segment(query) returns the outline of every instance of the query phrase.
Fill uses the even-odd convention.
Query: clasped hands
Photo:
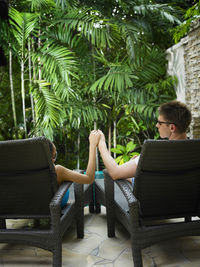
[[[92,131],[91,132],[89,137],[89,141],[91,146],[95,146],[96,147],[100,145],[100,143],[105,142],[105,137],[102,131],[100,130],[94,130]]]

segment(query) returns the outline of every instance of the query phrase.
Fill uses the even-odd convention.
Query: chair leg
[[[100,191],[96,184],[94,186],[94,199],[95,213],[99,214],[100,212],[101,214],[101,203],[98,201],[100,197],[99,198],[100,192],[98,191]]]
[[[143,267],[142,258],[141,249],[135,248],[133,244],[132,245],[132,253],[134,265],[134,267]]]
[[[62,244],[60,241],[60,244],[57,244],[56,247],[53,252],[53,265],[51,266],[56,267],[62,267]]]
[[[107,222],[107,231],[108,237],[114,237],[115,235],[115,211],[114,194],[114,182],[111,177],[110,177],[108,173],[104,173],[105,193],[106,210]]]
[[[83,238],[84,236],[84,210],[83,201],[82,204],[78,207],[77,208],[76,220],[77,230],[77,238]]]
[[[78,183],[74,183],[75,196],[75,200],[76,218],[77,236],[77,238],[83,238],[84,236],[84,198],[83,185],[77,184]]]
[[[94,182],[91,187],[90,194],[89,210],[90,213],[94,213],[95,211],[95,202],[94,204],[95,198],[95,193]]]
[[[185,216],[185,222],[191,222],[191,216],[187,216],[186,218]]]
[[[107,227],[108,237],[115,237],[115,224],[114,220],[109,220],[107,216]]]
[[[40,224],[40,219],[34,219],[34,228],[39,228]]]
[[[77,219],[77,238],[83,238],[84,236],[84,218],[81,218]]]
[[[0,229],[6,229],[6,220],[4,219],[0,219]]]
[[[97,214],[101,213],[101,204],[99,202],[95,202],[95,211]]]
[[[94,203],[92,202],[90,203],[89,204],[89,211],[90,213],[94,213]]]

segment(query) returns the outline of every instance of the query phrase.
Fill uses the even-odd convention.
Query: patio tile
[[[106,211],[105,207],[101,207],[101,214],[90,214],[87,206],[84,211],[85,213],[85,235],[83,239],[77,239],[75,225],[69,228],[65,234],[63,239],[62,250],[62,255],[63,267],[119,267],[124,266],[129,267],[133,266],[131,246],[130,238],[128,233],[123,227],[123,226],[116,222],[116,226],[115,237],[111,238],[107,238]],[[195,237],[184,237],[158,243],[142,250],[143,263],[144,267],[200,267],[200,237],[193,236]],[[0,244],[0,267],[52,267],[52,253],[48,251],[38,248],[21,245],[11,244]],[[22,227],[26,227],[32,223],[27,220],[8,220],[7,225],[12,228],[13,226]]]
[[[94,266],[94,264],[102,259],[98,257],[97,256],[80,253],[74,252],[66,249],[64,250],[63,251],[63,257],[62,266],[71,267],[83,267],[83,266],[87,267]]]
[[[67,249],[69,249],[75,251],[82,251],[80,252],[89,254],[93,251],[102,243],[104,239],[98,235],[98,234],[85,231],[84,238],[82,239],[72,238],[74,239],[69,240],[67,236],[66,240],[65,237],[63,241],[63,246],[62,246],[64,250]]]
[[[119,267],[124,266],[129,267],[133,267],[132,253],[130,248],[125,248],[127,249],[122,250],[121,254],[117,257],[114,263],[114,267]]]

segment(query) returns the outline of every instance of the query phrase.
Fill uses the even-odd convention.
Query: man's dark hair
[[[158,108],[159,115],[162,115],[166,120],[167,121],[175,124],[179,132],[182,133],[187,131],[192,119],[191,113],[190,111],[184,103],[177,101],[172,101],[163,104]]]

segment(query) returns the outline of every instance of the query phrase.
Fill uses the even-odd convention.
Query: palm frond
[[[40,50],[33,54],[33,62],[38,65],[38,61],[41,67],[42,77],[43,77],[47,80],[53,85],[55,89],[60,88],[58,84],[62,83],[64,88],[65,92],[71,91],[71,77],[79,78],[78,77],[76,73],[76,63],[75,58],[72,52],[64,46],[60,45],[54,45],[49,39],[49,43],[48,41],[42,46]]]
[[[63,27],[68,29],[74,31],[91,42],[92,45],[103,48],[110,47],[118,40],[120,39],[120,33],[116,25],[109,23],[108,20],[103,19],[101,15],[99,12],[91,10],[92,9],[75,9],[69,11],[71,12],[67,14],[63,14],[62,19],[57,20],[55,24],[59,23]]]
[[[78,45],[80,41],[80,37],[78,34],[74,34],[74,32],[70,30],[68,30],[60,24],[55,24],[57,25],[52,25],[47,29],[43,29],[43,36],[41,36],[41,39],[44,40],[52,40],[56,45],[56,43],[66,45],[69,47],[74,49]]]
[[[61,105],[60,101],[56,96],[54,92],[50,89],[50,84],[45,81],[38,81],[38,83],[31,89],[34,98],[35,104],[35,110],[37,122],[40,126],[46,129],[50,127],[54,128],[59,125],[60,121],[60,116],[62,108]]]
[[[70,9],[76,7],[78,7],[78,3],[79,4],[77,0],[54,0],[54,3],[55,1],[57,7],[62,9],[62,10],[66,9]]]
[[[164,19],[169,23],[174,24],[174,23],[179,24],[181,23],[179,19],[175,16],[172,14],[175,13],[173,8],[167,4],[147,4],[145,5],[137,5],[133,7],[136,14],[143,16],[153,16],[158,15]]]
[[[10,9],[9,14],[10,18],[10,22],[13,27],[13,32],[16,39],[21,48],[22,47],[24,46],[26,41],[29,36],[35,29],[36,24],[37,20],[37,16],[35,14],[27,13],[21,13],[16,10],[17,9],[11,8]]]
[[[148,83],[142,88],[134,88],[128,91],[125,97],[126,97],[126,101],[128,104],[128,111],[131,112],[133,111],[137,113],[142,117],[146,124],[150,126],[151,125],[151,121],[156,118],[157,114],[157,109],[162,103],[167,102],[173,99],[175,99],[175,92],[174,87],[177,82],[177,81],[176,77],[170,77],[170,76],[163,79],[153,83]]]
[[[149,83],[153,81],[156,81],[166,73],[165,62],[166,64],[165,53],[165,52],[157,47],[152,47],[142,46],[139,48],[137,48],[135,55],[135,59],[133,64],[131,64],[131,67],[134,74],[138,77],[138,81],[140,84]]]
[[[55,6],[55,4],[53,0],[28,0],[29,3],[30,1],[31,7],[31,11],[37,11],[42,12],[40,11],[44,12],[49,11],[50,8]]]
[[[133,81],[137,79],[137,76],[133,74],[131,69],[129,65],[126,64],[122,65],[118,65],[118,66],[113,64],[113,66],[111,66],[107,74],[102,77],[95,82],[91,87],[90,90],[93,91],[97,90],[98,91],[104,90],[115,91],[121,92],[122,91],[133,86],[134,82]]]
[[[73,101],[66,102],[64,106],[66,111],[66,117],[70,124],[73,128],[78,129],[81,124],[82,126],[83,127],[92,127],[93,123],[96,121],[101,122],[106,120],[106,111],[104,107],[94,102],[82,99],[78,97],[77,98],[73,98]]]

